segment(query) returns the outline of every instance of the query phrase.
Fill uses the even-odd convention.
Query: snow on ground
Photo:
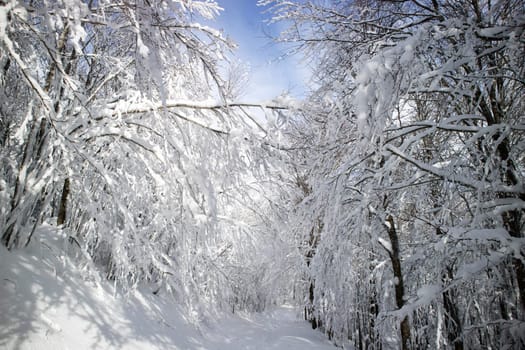
[[[207,346],[202,349],[219,349],[224,350],[235,349],[260,350],[271,349],[302,350],[317,349],[336,350],[337,348],[330,344],[326,338],[322,333],[312,330],[307,322],[297,319],[296,312],[291,308],[281,307],[265,314],[255,315],[245,315],[245,317],[231,317],[218,321],[220,322],[213,331],[206,335]]]
[[[108,283],[86,278],[86,273],[82,273],[59,252],[64,240],[60,232],[47,225],[35,235],[39,238],[26,249],[11,252],[0,246],[0,349],[27,350],[137,349],[241,350],[254,349],[335,349],[321,333],[312,330],[307,323],[297,319],[294,309],[283,307],[263,314],[251,315],[247,314],[227,316],[210,325],[197,328],[187,322],[179,308],[165,297],[159,297],[146,290],[133,292],[126,298],[114,295],[112,286]]]

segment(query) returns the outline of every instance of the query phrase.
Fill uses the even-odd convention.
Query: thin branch
[[[385,149],[421,170],[447,181],[455,182],[467,187],[483,191],[489,191],[507,193],[523,193],[524,191],[523,186],[516,185],[514,186],[497,186],[493,183],[477,180],[459,175],[447,173],[441,169],[419,161],[409,156],[394,146],[386,144]]]

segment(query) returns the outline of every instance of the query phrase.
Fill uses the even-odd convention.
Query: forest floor
[[[82,271],[60,252],[64,251],[59,248],[64,240],[58,231],[48,227],[38,232],[38,239],[28,247],[11,253],[0,246],[0,349],[19,350],[37,349],[41,350],[124,349],[183,349],[194,350],[302,349],[335,349],[321,333],[311,329],[307,323],[299,318],[296,311],[290,307],[279,307],[261,314],[246,314],[224,315],[197,327],[193,326],[177,306],[165,296],[154,295],[150,289],[135,290],[126,296],[116,295],[112,284],[94,278],[86,278],[86,272]]]

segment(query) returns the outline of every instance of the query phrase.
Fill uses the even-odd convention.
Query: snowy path
[[[244,319],[235,317],[225,320],[211,333],[206,336],[208,344],[206,349],[258,349],[262,350],[267,349],[300,350],[317,349],[335,350],[336,348],[328,342],[323,334],[312,330],[306,322],[297,319],[296,315],[293,309],[281,308],[267,314],[252,316]]]
[[[197,350],[302,349],[335,349],[321,333],[312,330],[307,323],[297,318],[293,308],[279,308],[265,314],[251,315],[225,315],[222,319],[197,329],[186,322],[181,311],[165,297],[154,296],[150,290],[134,291],[128,298],[114,297],[112,287],[106,283],[96,283],[93,279],[85,280],[86,273],[81,273],[66,259],[59,255],[59,239],[49,240],[12,254],[0,245],[0,349],[15,350],[118,349],[133,350],[166,349]]]

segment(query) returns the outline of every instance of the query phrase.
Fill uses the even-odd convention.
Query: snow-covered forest
[[[261,10],[270,14],[270,24],[285,28],[275,41],[287,43],[290,55],[298,55],[313,71],[305,99],[280,96],[271,101],[242,101],[243,73],[235,64],[235,43],[212,25],[223,9],[219,0],[4,0],[0,2],[0,262],[36,254],[39,246],[53,247],[55,271],[67,260],[84,280],[112,288],[115,298],[127,298],[138,290],[150,290],[147,300],[162,300],[178,306],[187,323],[200,326],[228,314],[264,312],[281,305],[293,305],[302,317],[336,346],[352,349],[524,349],[525,343],[525,1],[521,0],[258,0]],[[0,283],[0,307],[15,274],[23,281],[23,270],[13,265]],[[6,312],[0,324],[10,321]]]

